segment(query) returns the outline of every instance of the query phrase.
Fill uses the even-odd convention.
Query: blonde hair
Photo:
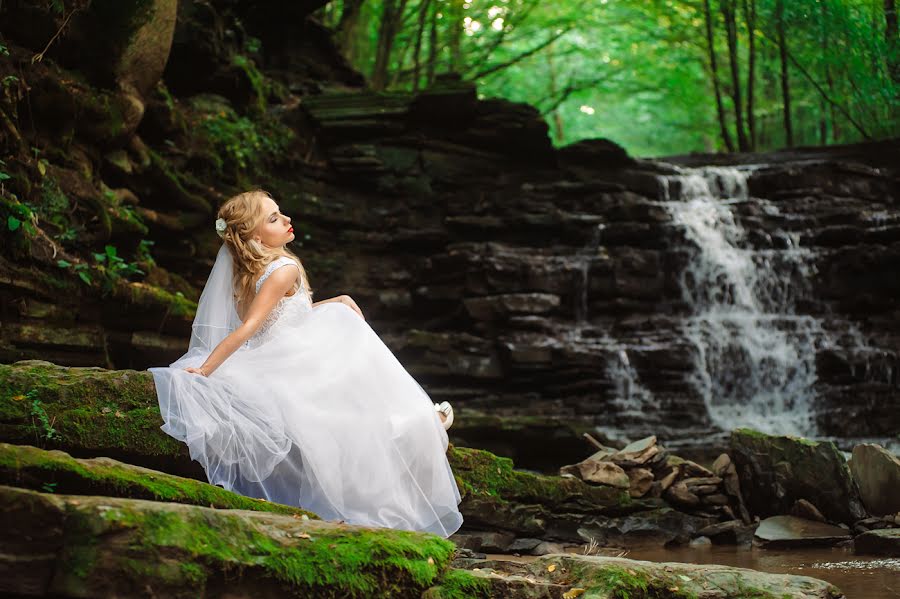
[[[309,286],[305,270],[299,258],[284,246],[276,248],[268,248],[253,238],[253,233],[266,217],[260,198],[272,196],[264,190],[257,189],[238,194],[228,199],[218,210],[218,217],[224,220],[226,225],[223,237],[226,246],[230,252],[234,263],[234,279],[233,283],[236,303],[239,307],[248,306],[255,294],[254,281],[272,261],[282,256],[289,257],[297,263],[300,271],[300,279],[293,287],[295,293],[302,288],[306,290],[308,297],[312,300],[312,290]]]

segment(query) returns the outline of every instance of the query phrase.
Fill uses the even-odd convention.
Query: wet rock
[[[509,546],[508,551],[511,553],[529,553],[543,542],[539,539],[531,538],[518,538]]]
[[[857,488],[843,457],[832,442],[816,442],[801,438],[786,436],[771,436],[748,429],[738,429],[732,432],[730,445],[732,458],[736,466],[747,507],[753,515],[766,516],[788,513],[796,500],[804,499],[812,503],[828,520],[850,524],[866,516]]]
[[[879,445],[866,443],[858,445],[853,448],[852,457],[849,463],[853,478],[858,486],[863,503],[872,515],[886,515],[900,512],[900,459]]]
[[[774,516],[761,521],[755,532],[755,537],[766,545],[777,546],[832,545],[850,538],[849,531],[843,528],[824,523],[791,516]]]
[[[491,596],[515,599],[530,597],[552,598],[579,597],[588,589],[597,596],[612,597],[653,597],[694,596],[706,599],[734,599],[769,596],[811,599],[841,599],[845,596],[834,586],[824,581],[804,576],[773,574],[730,566],[642,561],[624,558],[567,554],[555,554],[545,556],[528,563],[495,560],[469,561],[463,566],[479,578],[490,583]],[[524,587],[523,581],[531,581],[531,587]]]
[[[559,543],[545,542],[541,542],[531,550],[531,554],[541,556],[550,554],[561,553],[565,552],[565,546]]]
[[[868,531],[857,536],[854,540],[854,552],[861,555],[876,555],[888,557],[900,557],[900,528],[894,528],[890,529],[883,529]]]
[[[689,545],[692,547],[703,547],[711,545],[712,543],[711,539],[705,536],[698,536],[690,541]]]
[[[752,543],[756,525],[747,525],[739,520],[730,520],[723,522],[719,522],[703,528],[698,531],[698,534],[708,537],[716,544],[728,544],[743,545]]]

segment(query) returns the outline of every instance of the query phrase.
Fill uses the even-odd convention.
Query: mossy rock
[[[255,511],[214,509],[196,506],[121,498],[49,494],[9,487],[0,487],[0,525],[4,547],[3,566],[27,563],[29,567],[0,582],[0,590],[16,594],[92,597],[127,596],[189,597],[208,596],[252,597],[419,598],[447,569],[455,549],[452,543],[435,535],[390,529],[367,528]]]
[[[553,585],[559,590],[558,595],[588,599],[651,598],[664,599],[782,599],[839,599],[844,597],[843,593],[832,584],[812,577],[769,573],[724,565],[653,562],[611,557],[562,554],[552,554],[528,563],[510,562],[494,560],[470,562],[467,567],[490,573],[490,578],[495,588],[516,580],[526,579],[547,585]]]
[[[637,503],[632,500],[627,492],[611,487],[589,485],[578,479],[536,474],[514,469],[512,459],[497,456],[487,451],[452,446],[448,452],[448,459],[457,477],[457,482],[463,498],[490,498],[500,502],[541,503],[560,505],[579,505],[601,511],[605,508],[612,512],[623,513],[630,511],[630,506]]]
[[[154,500],[227,509],[241,509],[317,518],[316,514],[297,508],[246,497],[197,480],[175,476],[106,458],[77,459],[62,451],[48,451],[33,447],[0,443],[0,484],[41,491],[50,491],[55,493],[104,496]]]
[[[100,455],[123,456],[142,464],[154,464],[162,458],[163,463],[190,462],[186,446],[160,430],[162,422],[152,377],[148,371],[119,371],[96,368],[68,368],[41,361],[23,361],[10,365],[0,365],[0,441],[54,447],[84,455]]]
[[[802,437],[769,435],[752,429],[741,428],[733,430],[730,441],[730,453],[737,469],[744,498],[752,514],[764,517],[789,513],[795,502],[801,499],[809,501],[830,521],[851,524],[867,516],[860,498],[858,488],[852,477],[846,460],[833,442],[827,441],[817,442]]]

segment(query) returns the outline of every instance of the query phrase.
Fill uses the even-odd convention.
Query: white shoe
[[[439,404],[434,403],[435,411],[445,415],[445,419],[442,424],[445,430],[449,429],[453,423],[454,418],[453,407],[446,401],[444,401]]]

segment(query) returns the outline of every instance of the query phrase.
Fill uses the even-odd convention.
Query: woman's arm
[[[312,303],[313,308],[321,304],[333,302],[338,302],[347,305],[352,309],[359,314],[359,316],[365,320],[365,318],[360,309],[353,299],[348,295],[341,295],[331,298]]]
[[[186,368],[188,372],[209,376],[233,353],[255,333],[278,302],[293,286],[297,277],[297,270],[289,267],[282,267],[275,270],[267,279],[249,307],[242,325],[223,339],[214,349],[201,367],[197,368]]]

